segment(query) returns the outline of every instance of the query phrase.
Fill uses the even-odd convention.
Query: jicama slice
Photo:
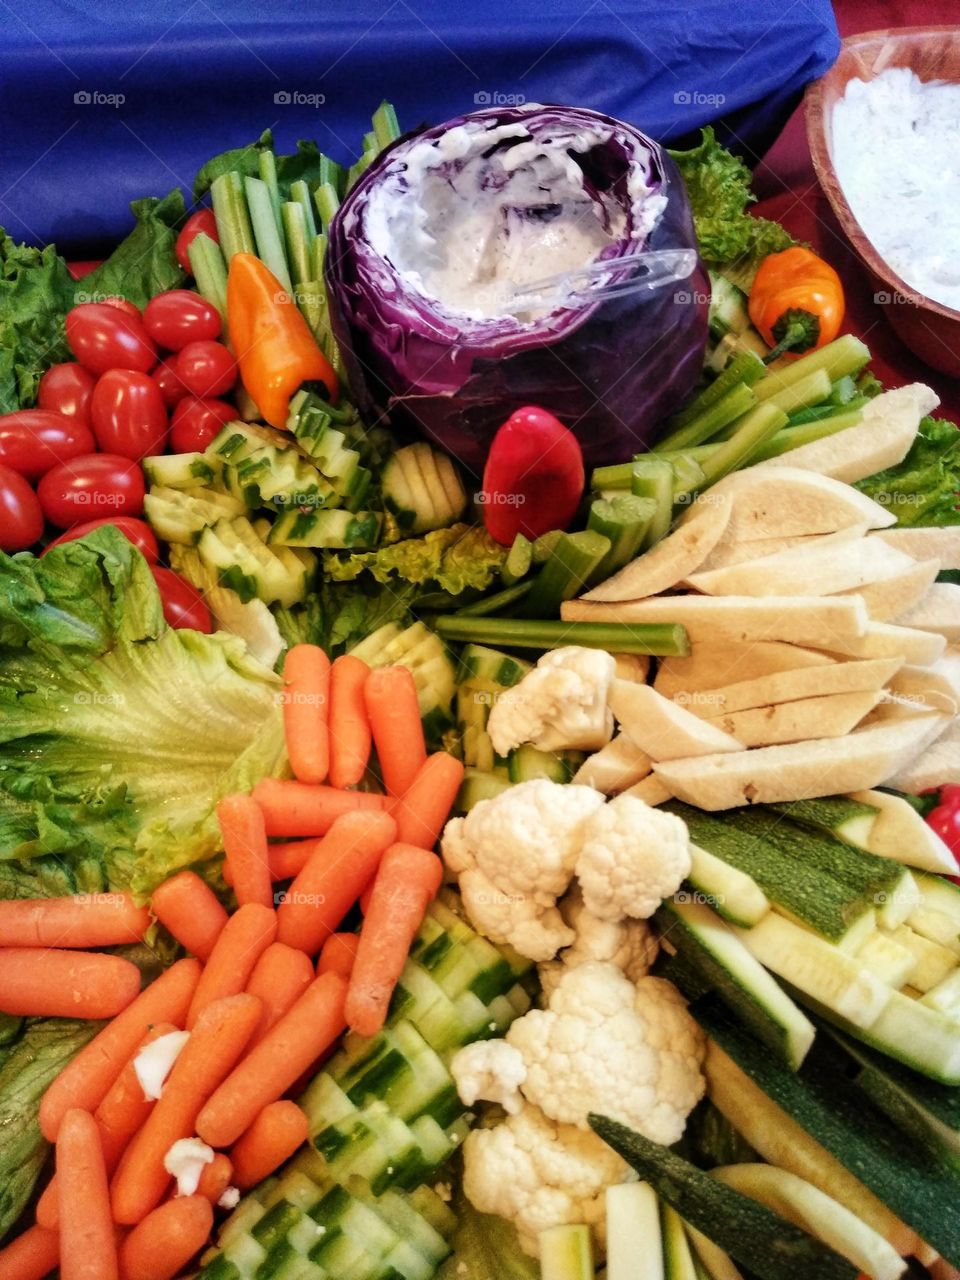
[[[852,731],[875,706],[882,696],[881,692],[840,693],[746,709],[710,721],[748,747],[754,747],[797,742],[814,738],[841,737]]]

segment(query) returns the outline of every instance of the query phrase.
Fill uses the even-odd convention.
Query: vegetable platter
[[[189,213],[180,192],[134,204],[135,228],[104,263],[76,281],[56,252],[2,242],[0,402],[0,1275],[11,1280],[475,1280],[755,1280],[949,1277],[960,1267],[960,511],[960,434],[923,383],[885,391],[865,343],[844,328],[844,290],[833,268],[776,223],[750,215],[750,172],[706,130],[694,149],[669,153],[633,126],[580,108],[494,107],[407,136],[384,102],[349,170],[307,144],[278,155],[268,133],[203,165]]]

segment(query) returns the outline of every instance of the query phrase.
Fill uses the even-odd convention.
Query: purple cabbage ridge
[[[330,227],[325,273],[332,329],[342,350],[349,381],[365,419],[414,427],[479,475],[495,431],[516,409],[533,403],[551,411],[577,434],[588,465],[626,461],[643,448],[657,424],[681,404],[701,375],[707,336],[708,278],[700,260],[688,281],[550,314],[527,323],[508,315],[476,319],[451,311],[407,286],[389,261],[376,252],[365,238],[364,215],[371,191],[386,180],[403,190],[407,151],[427,140],[439,139],[454,127],[474,123],[490,128],[518,123],[533,138],[573,129],[610,128],[609,138],[576,157],[585,175],[585,190],[612,192],[626,214],[625,237],[605,247],[599,256],[608,261],[643,250],[696,248],[693,221],[682,179],[667,151],[632,126],[587,109],[529,106],[480,111],[401,139],[379,157],[346,198]],[[666,203],[651,231],[638,226],[626,189],[627,170],[641,165],[652,195],[663,194]]]

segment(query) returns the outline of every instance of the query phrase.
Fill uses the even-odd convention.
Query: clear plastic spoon
[[[697,256],[693,249],[639,252],[621,257],[595,261],[573,271],[561,273],[532,282],[517,290],[506,302],[504,310],[539,308],[547,311],[581,306],[603,300],[662,288],[688,279],[696,266]],[[627,278],[603,283],[613,273],[619,274],[629,268],[635,268]]]

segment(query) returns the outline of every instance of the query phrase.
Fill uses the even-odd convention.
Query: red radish
[[[528,406],[515,411],[496,433],[490,448],[483,476],[483,519],[488,532],[501,545],[510,545],[518,533],[533,540],[549,530],[565,528],[574,517],[585,487],[585,474],[581,447],[573,433],[548,411],[535,406]]]

